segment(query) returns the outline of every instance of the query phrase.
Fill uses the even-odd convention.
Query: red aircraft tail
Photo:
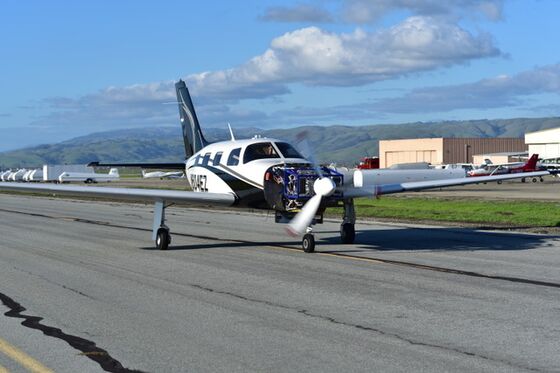
[[[526,162],[522,169],[524,173],[525,172],[530,172],[537,171],[537,168],[538,154],[533,154],[530,159]]]

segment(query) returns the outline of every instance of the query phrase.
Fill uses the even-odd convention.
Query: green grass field
[[[358,217],[370,217],[409,220],[419,220],[476,223],[523,227],[560,227],[560,203],[552,202],[513,201],[466,200],[435,198],[401,197],[383,197],[379,199],[355,199],[355,204]],[[342,214],[342,208],[328,209],[329,214]]]

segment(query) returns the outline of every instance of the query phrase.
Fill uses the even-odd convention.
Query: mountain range
[[[547,117],[545,118],[518,118],[512,119],[423,122],[383,125],[349,126],[338,125],[325,127],[321,126],[305,126],[287,129],[234,128],[236,138],[245,138],[257,135],[264,137],[283,139],[294,144],[297,135],[305,131],[309,143],[316,153],[317,161],[324,163],[335,162],[340,165],[355,165],[361,157],[378,155],[378,140],[390,139],[445,137],[523,137],[526,132],[531,132],[560,126],[560,117]],[[27,167],[39,166],[43,164],[84,164],[92,161],[111,162],[182,162],[184,158],[184,149],[180,126],[174,127],[142,128],[119,130],[95,133],[55,144],[43,145],[12,151],[0,153],[0,168]],[[206,139],[212,142],[229,139],[228,129],[203,129]]]

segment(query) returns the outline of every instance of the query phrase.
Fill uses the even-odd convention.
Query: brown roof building
[[[385,168],[395,164],[403,163],[426,162],[430,163],[434,165],[456,163],[473,163],[473,155],[482,154],[504,152],[523,152],[528,149],[523,138],[422,138],[420,139],[380,140],[379,145],[380,167]]]

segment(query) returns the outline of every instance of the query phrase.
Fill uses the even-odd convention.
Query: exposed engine
[[[295,213],[315,194],[313,186],[315,181],[319,176],[314,168],[306,164],[286,164],[269,168],[265,174],[264,187],[264,192],[265,198],[270,207],[279,212],[290,212]],[[323,177],[327,177],[331,178],[337,187],[343,186],[344,176],[340,173],[325,167],[320,168]],[[324,199],[320,210],[321,214],[325,207],[334,206],[342,199],[342,192],[336,191],[332,195]]]

